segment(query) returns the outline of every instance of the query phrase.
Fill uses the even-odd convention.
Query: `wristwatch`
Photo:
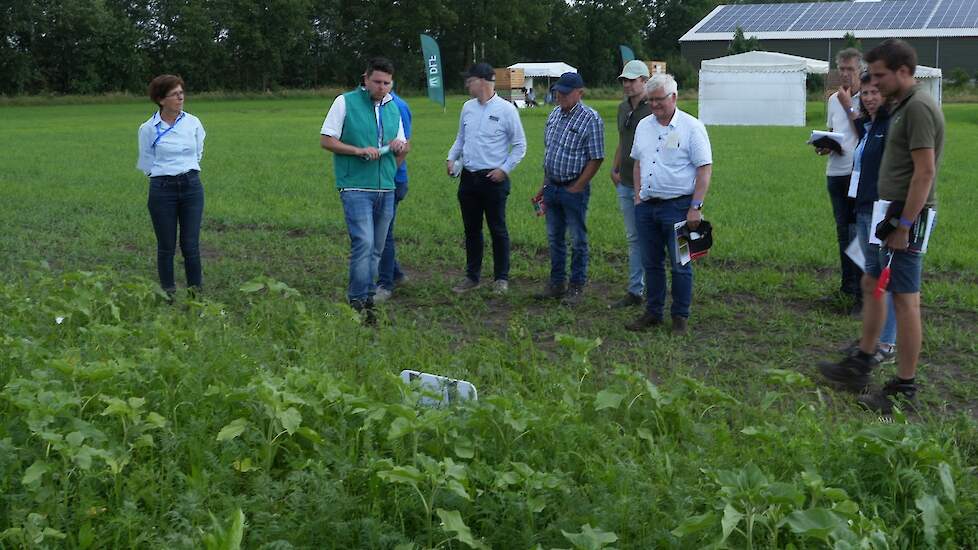
[[[698,211],[702,209],[704,205],[704,201],[700,200],[695,200],[691,201],[691,208]]]

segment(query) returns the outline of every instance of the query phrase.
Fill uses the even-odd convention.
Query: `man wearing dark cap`
[[[543,292],[536,297],[544,299],[565,298],[568,303],[576,303],[581,299],[587,279],[588,249],[586,218],[590,192],[590,181],[596,173],[604,157],[604,129],[602,120],[596,111],[583,103],[584,81],[577,73],[567,72],[562,75],[553,87],[557,106],[548,117],[545,128],[544,182],[536,198],[542,198],[545,208],[551,264],[550,279]],[[572,240],[570,287],[566,283],[566,255],[565,233],[569,230]]]
[[[510,188],[509,175],[526,154],[526,137],[515,106],[494,93],[494,69],[484,62],[471,66],[465,77],[465,84],[472,98],[463,105],[457,137],[447,156],[447,173],[454,176],[453,164],[460,159],[462,163],[458,196],[465,234],[466,250],[466,276],[452,288],[455,293],[463,293],[480,286],[484,243],[482,231],[482,221],[484,217],[492,239],[494,276],[493,291],[497,294],[505,294],[509,287],[510,244],[506,222],[506,203]]]

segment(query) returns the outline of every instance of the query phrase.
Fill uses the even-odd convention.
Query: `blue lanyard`
[[[156,134],[156,138],[152,144],[153,149],[161,139],[168,133],[184,118],[185,114],[182,112],[174,122],[173,125],[169,126],[166,130],[160,131],[159,124],[155,125]]]

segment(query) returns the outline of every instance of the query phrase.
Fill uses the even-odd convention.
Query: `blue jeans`
[[[394,229],[398,204],[406,196],[408,186],[407,182],[395,182],[394,204],[389,229],[387,235],[386,242],[381,257],[378,269],[378,281],[377,285],[389,290],[393,290],[396,282],[404,276],[396,257],[396,253],[394,233]]]
[[[149,185],[148,207],[157,240],[157,266],[161,287],[168,291],[175,290],[174,270],[173,266],[179,225],[179,243],[184,262],[185,274],[188,287],[200,287],[202,283],[202,271],[199,248],[199,236],[204,205],[204,190],[197,170],[192,170],[184,174],[176,176],[161,176],[151,177]]]
[[[642,252],[636,227],[634,197],[634,187],[625,183],[616,185],[616,187],[620,209],[623,215],[626,237],[629,248],[629,281],[627,291],[634,295],[641,296],[644,289],[644,268],[642,258]]]
[[[482,229],[484,217],[492,240],[494,280],[508,280],[510,261],[510,242],[506,221],[506,206],[510,188],[510,181],[508,177],[502,182],[496,183],[488,177],[488,170],[473,172],[463,169],[457,195],[459,201],[465,236],[466,256],[466,277],[476,282],[480,280],[483,257],[484,241]]]
[[[692,262],[682,266],[678,260],[678,253],[676,249],[674,224],[685,220],[691,201],[691,195],[657,203],[643,202],[635,207],[636,225],[641,246],[647,289],[647,313],[661,319],[663,315],[666,293],[666,279],[664,263],[667,253],[671,263],[672,285],[671,317],[689,318],[692,298],[693,280]]]
[[[841,269],[840,292],[861,299],[861,271],[844,251],[856,235],[855,221],[854,199],[847,196],[851,176],[845,176],[827,176],[827,187],[832,207],[836,227],[837,243]]]
[[[566,261],[567,253],[565,239],[565,233],[569,230],[572,241],[570,284],[581,286],[587,282],[588,247],[586,219],[590,193],[590,183],[579,193],[571,193],[564,187],[557,187],[548,181],[545,186],[543,198],[546,208],[546,218],[551,264],[550,282],[554,285],[563,285],[566,278]]]
[[[351,251],[349,263],[349,275],[348,298],[352,302],[366,303],[371,301],[376,289],[374,282],[377,278],[378,268],[394,210],[394,192],[342,191],[340,195],[351,244]]]
[[[871,227],[872,213],[856,213],[856,226],[857,236],[861,245],[864,258],[867,260],[867,272],[874,276],[868,267],[872,258],[878,254],[879,250],[878,245],[869,245],[870,232],[876,229]],[[891,292],[886,292],[886,299],[887,304],[886,313],[886,319],[879,339],[881,343],[893,345],[896,341],[896,319],[893,301]]]

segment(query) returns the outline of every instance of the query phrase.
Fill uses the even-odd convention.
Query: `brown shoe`
[[[639,318],[634,321],[624,324],[625,328],[630,331],[644,331],[654,326],[661,325],[663,321],[662,318],[658,317],[646,312]]]
[[[566,287],[564,283],[556,284],[548,283],[542,292],[534,295],[534,298],[542,300],[555,299],[562,298],[566,292]]]
[[[684,335],[687,331],[687,319],[682,317],[672,317],[672,326],[671,331],[673,335]]]
[[[632,294],[631,292],[626,292],[626,294],[620,299],[607,306],[611,309],[618,309],[641,305],[643,300],[641,295]]]

